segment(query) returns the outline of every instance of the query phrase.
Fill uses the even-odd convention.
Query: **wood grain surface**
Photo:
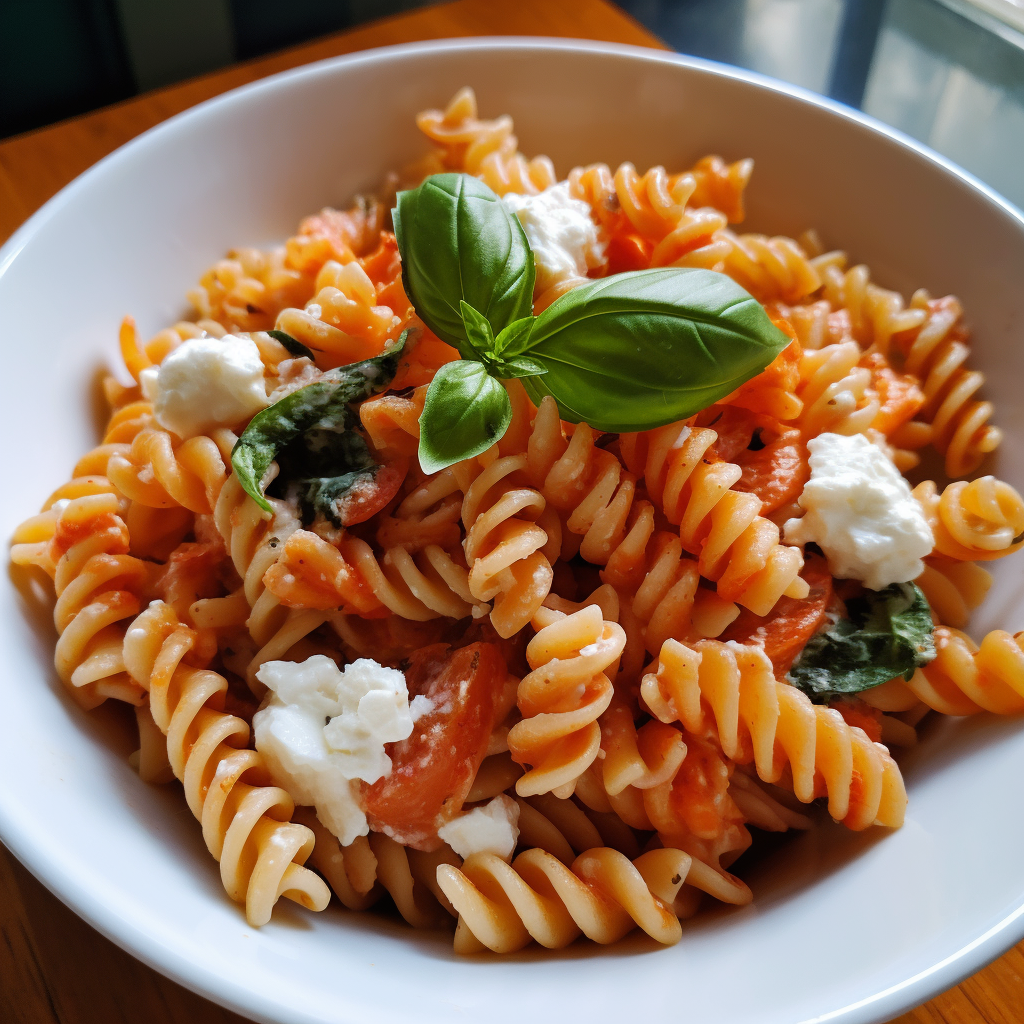
[[[665,45],[605,0],[461,0],[381,21],[142,96],[108,108],[0,143],[0,241],[8,237],[19,224],[68,182],[111,151],[147,129],[201,101],[267,75],[324,58],[378,46],[428,39],[482,35],[539,35],[607,40],[661,48]],[[0,1024],[224,1024],[243,1020],[173,983],[119,949],[79,919],[0,846]],[[1024,1020],[1024,942],[983,971],[925,1005],[898,1017],[898,1024],[1022,1024]]]

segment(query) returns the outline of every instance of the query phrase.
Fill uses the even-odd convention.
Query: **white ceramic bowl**
[[[62,480],[96,436],[96,402],[90,386],[100,366],[116,364],[115,332],[122,314],[133,313],[147,335],[186,312],[182,296],[206,266],[231,246],[283,240],[306,212],[341,203],[423,149],[412,115],[472,83],[487,115],[511,113],[525,153],[549,153],[562,174],[574,163],[599,160],[681,168],[705,153],[756,157],[748,220],[751,229],[794,234],[809,226],[872,267],[878,281],[908,292],[918,286],[962,296],[976,331],[975,363],[990,373],[988,389],[1007,435],[997,470],[1017,486],[1024,484],[1024,218],[978,182],[915,143],[856,113],[750,73],[662,53],[600,44],[501,39],[416,45],[357,54],[264,80],[175,117],[99,163],[38,212],[0,252],[0,323],[9,383],[0,414],[5,485],[0,534],[8,534]],[[418,934],[390,920],[331,909],[317,916],[282,903],[269,926],[253,931],[221,890],[218,872],[179,793],[143,785],[124,761],[133,744],[123,718],[109,710],[83,714],[64,696],[51,668],[54,631],[26,589],[0,587],[0,700],[5,726],[0,748],[0,838],[44,883],[90,923],[151,966],[226,1006],[265,1021],[334,1022],[682,1019],[720,1024],[881,1021],[957,982],[1024,936],[1023,814],[1024,734],[1018,722],[981,718],[937,726],[906,766],[911,808],[903,830],[854,834],[829,824],[787,844],[754,873],[752,907],[715,910],[686,924],[681,944],[664,950],[636,937],[606,950],[584,942],[554,953],[533,949],[511,958],[455,959],[447,937]],[[997,584],[975,626],[1024,627],[1020,564],[997,568]]]

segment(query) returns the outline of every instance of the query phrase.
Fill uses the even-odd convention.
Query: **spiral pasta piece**
[[[925,320],[919,308],[908,308],[902,296],[897,292],[882,288],[871,281],[869,269],[863,263],[846,270],[846,256],[839,251],[822,255],[814,260],[822,279],[824,302],[832,313],[833,328],[857,341],[861,347],[888,357],[896,337],[918,329]]]
[[[771,663],[759,648],[707,640],[694,644],[692,649],[670,640],[663,646],[656,669],[643,677],[641,696],[654,716],[665,722],[680,721],[689,732],[697,733],[712,723],[725,755],[740,764],[753,762],[759,777],[770,784],[778,782],[788,764],[796,797],[805,804],[819,796],[827,796],[830,816],[856,830],[875,824],[897,827],[902,823],[907,799],[900,771],[883,746],[871,742],[861,729],[849,727],[838,712],[812,703],[799,689],[775,680]]]
[[[598,720],[611,701],[613,689],[606,670],[617,661],[625,644],[625,634],[617,623],[606,621],[595,604],[568,615],[549,609],[539,609],[532,622],[538,631],[527,647],[527,658],[532,670],[518,685],[518,706],[523,718],[508,733],[508,745],[515,761],[532,767],[516,782],[516,791],[521,797],[550,792],[562,797],[570,796],[578,779],[598,756],[602,738]]]
[[[90,710],[110,697],[140,705],[145,693],[126,672],[121,647],[125,621],[137,615],[153,583],[153,565],[129,554],[130,541],[117,496],[96,483],[74,498],[60,498],[52,509],[19,528],[11,558],[17,564],[35,564],[51,572],[57,597],[53,618],[59,637],[54,654],[57,673],[80,705]]]
[[[498,458],[476,477],[465,492],[462,508],[462,519],[466,529],[464,548],[469,571],[469,590],[476,601],[493,601],[490,620],[501,637],[509,637],[527,624],[540,607],[550,590],[553,574],[547,552],[549,533],[537,522],[545,508],[545,498],[533,488],[524,486],[528,460],[526,454]]]
[[[438,883],[460,916],[455,938],[455,952],[470,953],[487,949],[501,953],[515,952],[533,939],[547,948],[562,948],[582,934],[599,943],[612,943],[637,926],[666,946],[678,941],[682,931],[672,905],[689,869],[690,856],[680,851],[656,850],[642,855],[634,862],[611,848],[598,848],[579,855],[569,868],[551,854],[538,849],[526,850],[510,865],[493,854],[473,854],[460,869],[445,864],[438,867]]]
[[[427,174],[442,170],[460,170],[479,177],[499,195],[509,192],[534,195],[557,181],[552,162],[545,156],[528,161],[519,151],[511,117],[505,115],[490,121],[479,119],[475,94],[471,88],[462,88],[453,98],[444,111],[428,109],[417,116],[417,126],[437,147],[436,159],[438,165],[432,166],[428,163],[422,168]]]
[[[849,341],[806,351],[800,361],[801,382],[797,394],[805,406],[799,422],[804,438],[810,438],[827,431],[849,435],[866,432],[873,424],[881,407],[878,394],[872,387],[872,372],[860,364],[862,353],[856,342]]]
[[[671,524],[679,524],[683,549],[698,556],[699,575],[717,582],[718,597],[728,602],[738,602],[758,615],[766,615],[783,595],[798,597],[806,596],[806,586],[798,576],[804,560],[797,549],[780,543],[780,531],[777,525],[759,515],[761,500],[754,495],[732,489],[742,476],[741,467],[726,462],[709,460],[705,456],[718,437],[714,430],[674,424],[644,433],[631,443],[631,452],[626,461],[642,473],[649,495]]]
[[[1012,486],[990,475],[969,482],[956,481],[946,486],[940,494],[934,481],[925,481],[915,487],[913,493],[923,507],[935,537],[935,552],[947,557],[964,561],[985,561],[1000,558],[1019,549],[1024,543],[1024,499]]]
[[[783,236],[773,237],[757,234],[736,234],[724,228],[716,233],[715,240],[726,247],[720,265],[714,268],[729,275],[763,303],[778,300],[791,303],[799,301],[817,291],[821,283],[817,270],[796,241]]]
[[[204,273],[196,287],[187,293],[200,318],[216,321],[228,332],[247,331],[263,331],[271,329],[279,312],[287,307],[301,305],[312,295],[312,273],[293,265],[288,246],[279,246],[268,250],[246,248],[234,250]]]
[[[652,506],[647,502],[638,502],[635,514],[636,478],[625,470],[614,455],[596,446],[597,433],[584,423],[577,425],[570,440],[566,441],[561,427],[557,405],[551,396],[545,396],[538,409],[531,432],[527,454],[527,466],[530,478],[548,503],[566,516],[565,528],[581,538],[579,553],[586,560],[599,565],[608,565],[625,539],[632,512],[634,519]]]
[[[925,311],[925,318],[906,350],[904,369],[921,377],[926,401],[920,417],[931,425],[933,446],[945,457],[946,474],[954,478],[964,476],[978,468],[985,456],[995,450],[1002,441],[1002,431],[988,422],[993,412],[992,402],[975,400],[974,395],[984,385],[984,374],[964,366],[971,352],[965,340],[968,335],[961,325],[962,307],[952,295],[934,301],[924,292],[917,292],[911,302],[911,307]]]
[[[106,467],[107,476],[122,494],[140,504],[157,508],[182,506],[196,513],[211,513],[227,474],[224,459],[215,441],[208,436],[198,436],[179,443],[166,431],[148,428],[139,432],[125,452],[112,452]]]
[[[863,346],[887,356],[894,342],[904,357],[903,370],[920,378],[926,402],[904,438],[897,435],[896,443],[904,448],[929,442],[945,457],[945,472],[951,479],[968,475],[1001,443],[1002,430],[989,423],[993,410],[992,403],[974,398],[984,383],[984,375],[965,366],[970,354],[960,303],[953,295],[933,300],[924,289],[915,293],[907,307],[898,293],[886,291],[871,283],[867,268],[861,265],[844,272],[841,260],[823,269],[824,295],[834,308],[848,311],[852,336]]]
[[[248,748],[249,728],[242,720],[221,710],[228,685],[224,676],[202,667],[213,652],[202,635],[180,624],[169,605],[155,601],[133,621],[124,637],[124,663],[139,687],[148,691],[153,721],[166,736],[168,760],[176,778],[182,781],[190,810],[201,823],[207,847],[220,864],[222,881],[230,898],[245,904],[249,924],[266,924],[276,901],[283,896],[314,910],[323,910],[329,899],[329,891],[321,879],[303,866],[313,848],[313,835],[306,827],[290,822],[294,803],[285,791],[275,786],[260,754]]]
[[[377,288],[364,268],[363,261],[353,259],[344,263],[333,260],[326,261],[317,273],[314,297],[304,310],[286,309],[279,314],[275,323],[276,328],[291,333],[317,352],[320,365],[325,367],[362,361],[383,352],[386,341],[395,335],[395,311],[379,302]],[[406,314],[410,311],[406,308],[396,312]],[[389,243],[394,247],[392,235]]]
[[[1024,710],[1024,632],[1014,635],[1002,630],[991,631],[983,638],[980,647],[960,630],[940,624],[933,632],[937,658],[915,671],[910,681],[895,679],[862,695],[869,703],[884,710],[898,712],[909,710],[920,703],[943,714],[957,716],[971,715],[983,710],[1002,715],[1017,714]]]
[[[350,846],[341,846],[337,838],[321,824],[312,808],[298,808],[293,819],[311,830],[316,841],[308,861],[326,880],[341,903],[350,910],[367,910],[386,894],[390,896],[403,919],[414,928],[436,928],[455,912],[437,881],[437,869],[442,863],[459,868],[461,861],[446,844],[429,853],[407,848],[382,833],[375,832],[359,837]]]
[[[385,393],[374,396],[361,403],[359,407],[360,420],[371,441],[378,450],[387,450],[410,457],[416,454],[420,432],[419,419],[423,409],[427,390],[426,386],[417,387],[409,397]]]
[[[926,558],[924,572],[914,581],[924,594],[933,613],[940,622],[960,629],[966,625],[973,610],[980,605],[991,586],[992,575],[976,564],[938,555],[931,555]]]
[[[460,619],[470,614],[473,607],[467,568],[437,544],[426,545],[422,551],[413,553],[398,544],[379,557],[365,540],[344,533],[336,544],[331,544],[310,531],[297,530],[288,536],[278,557],[263,575],[267,593],[291,609],[336,610],[375,618],[383,609],[412,621],[425,621],[442,615]]]

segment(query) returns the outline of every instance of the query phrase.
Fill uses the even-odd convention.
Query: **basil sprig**
[[[553,395],[565,420],[586,422],[599,431],[619,432],[648,429],[686,418],[730,393],[766,367],[790,342],[753,297],[726,275],[698,268],[661,268],[614,275],[568,291],[537,317],[531,316],[535,269],[532,251],[519,221],[485,184],[466,174],[433,175],[415,190],[399,193],[393,214],[406,291],[420,317],[438,336],[458,348],[463,360],[478,363],[489,377],[504,379],[520,378],[534,403]],[[486,449],[507,430],[509,404],[504,390],[485,384],[479,369],[440,373],[429,387],[420,425],[420,459],[424,470],[435,471]]]
[[[278,473],[273,483],[274,491],[297,500],[305,524],[321,515],[340,527],[339,503],[354,485],[374,475],[380,469],[361,434],[353,429],[359,419],[351,404],[387,388],[397,371],[409,332],[405,332],[383,355],[328,371],[319,380],[289,394],[255,416],[235,444],[231,456],[232,468],[245,491],[268,513],[273,509],[264,496],[262,483],[272,462],[277,461]]]
[[[916,669],[934,659],[933,624],[929,605],[922,591],[914,583],[896,583],[880,591],[866,590],[863,595],[847,602],[847,616],[811,638],[789,671],[789,680],[817,703],[827,703],[838,696],[860,692],[899,677],[909,680]]]

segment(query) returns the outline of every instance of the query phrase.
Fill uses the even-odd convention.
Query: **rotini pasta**
[[[681,721],[689,732],[698,733],[705,725],[705,700],[714,720],[714,728],[724,754],[740,764],[753,761],[760,779],[776,784],[788,764],[795,796],[806,804],[819,795],[827,795],[830,816],[857,830],[876,823],[894,827],[902,824],[907,797],[898,767],[883,746],[871,742],[862,730],[848,726],[838,713],[812,704],[801,691],[776,681],[770,662],[759,648],[701,640],[691,649],[670,639],[662,649],[656,670],[644,677],[641,692],[646,705],[660,721]]]
[[[204,637],[179,624],[169,606],[156,602],[132,622],[124,637],[124,661],[129,675],[149,694],[152,719],[166,736],[168,761],[175,777],[182,781],[190,808],[203,827],[204,838],[212,855],[220,862],[222,880],[229,897],[245,904],[249,923],[266,924],[276,901],[283,895],[315,911],[325,908],[329,896],[322,879],[301,866],[313,850],[313,837],[305,827],[289,823],[294,805],[286,792],[273,784],[259,753],[246,748],[249,728],[241,719],[218,709],[228,685],[225,677],[202,667]]]
[[[616,662],[625,644],[624,632],[617,624],[603,619],[598,605],[591,605],[569,615],[545,609],[538,610],[533,622],[537,631],[526,652],[532,671],[519,682],[518,707],[524,719],[509,732],[508,743],[514,759],[532,768],[516,782],[516,790],[522,797],[550,791],[563,798],[571,795],[577,779],[597,758],[602,738],[598,720],[611,702],[612,685],[605,671]]]
[[[481,118],[471,88],[416,119],[431,151],[373,195],[307,217],[283,246],[231,250],[188,293],[196,314],[142,342],[130,317],[119,327],[126,378],[102,382],[112,413],[101,441],[13,538],[11,561],[53,581],[57,675],[83,709],[114,698],[133,706],[140,742],[130,761],[147,783],[180,782],[229,895],[260,925],[281,896],[321,911],[332,893],[351,911],[389,901],[413,928],[453,928],[457,953],[515,952],[531,941],[558,950],[581,936],[609,944],[636,928],[669,945],[705,896],[740,907],[754,900],[743,858],[761,833],[813,828],[812,802],[850,829],[902,824],[908,795],[890,749],[911,746],[925,714],[1024,713],[1024,635],[993,630],[976,645],[964,631],[992,581],[981,564],[1024,547],[1024,500],[1010,484],[976,470],[999,443],[957,299],[917,292],[908,303],[807,231],[797,239],[739,231],[753,161],[709,155],[683,171],[594,163],[559,178],[550,159],[520,154],[511,117]],[[777,343],[755,374],[723,377],[716,402],[609,422],[652,427],[616,434],[528,376],[555,372],[524,349],[545,308],[557,313],[603,288],[594,279],[673,267],[615,280],[713,280],[742,295]],[[465,337],[421,303],[409,269],[404,198],[391,218],[396,185],[443,173],[477,177],[493,190],[485,199],[520,222],[536,265],[515,323],[456,301]],[[474,446],[435,456],[463,427],[431,420],[438,383],[467,368],[444,338],[477,352],[494,412]],[[200,429],[167,414],[168,371],[202,348],[217,370],[173,386]],[[902,477],[931,443],[953,481],[910,486]],[[211,398],[245,392],[247,414],[226,413]],[[842,511],[816,498],[825,480]],[[630,366],[593,369],[605,383]],[[574,232],[542,217],[559,208]]]

